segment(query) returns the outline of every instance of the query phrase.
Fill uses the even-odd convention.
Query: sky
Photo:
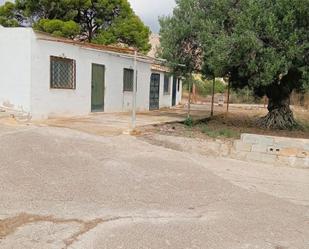
[[[167,15],[171,14],[176,4],[175,5],[175,0],[129,0],[130,3],[135,12],[144,22],[147,26],[149,26],[154,33],[158,33],[159,31],[159,26],[158,17],[160,16]]]
[[[160,16],[167,15],[171,14],[175,5],[175,0],[128,0],[131,4],[131,5],[135,12],[144,22],[147,26],[149,26],[154,33],[158,33],[159,31],[159,26],[158,17]],[[0,4],[1,4],[6,0],[0,0]]]

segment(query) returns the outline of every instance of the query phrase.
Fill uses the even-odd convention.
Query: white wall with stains
[[[132,92],[123,92],[123,72],[124,68],[133,68],[133,58],[127,58],[127,55],[111,52],[98,50],[91,48],[60,42],[43,40],[41,34],[35,33],[32,29],[18,28],[0,28],[0,105],[10,105],[12,108],[31,113],[32,118],[37,119],[44,119],[53,116],[65,116],[86,115],[91,113],[91,91],[92,63],[101,64],[105,66],[105,83],[104,112],[123,112],[130,111],[132,107]],[[62,57],[75,60],[76,64],[76,89],[50,89],[50,56]],[[137,64],[138,78],[137,87],[137,111],[149,111],[149,100],[151,69],[151,63],[139,61]],[[160,107],[171,107],[171,98],[172,90],[171,88],[170,95],[163,95],[164,79],[164,73],[161,73],[160,92]],[[179,104],[180,95],[176,98]],[[172,78],[170,86],[172,87]]]
[[[1,27],[0,30],[0,106],[24,112],[30,112],[30,92],[31,70],[31,40],[32,30],[24,28],[5,28]]]

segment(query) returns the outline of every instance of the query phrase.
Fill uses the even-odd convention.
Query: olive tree
[[[258,96],[267,96],[269,100],[268,115],[257,122],[260,127],[283,129],[292,128],[297,125],[290,107],[290,96],[293,90],[303,90],[309,87],[309,34],[308,30],[309,24],[309,2],[305,0],[178,0],[174,14],[168,18],[170,23],[173,22],[173,26],[168,27],[165,22],[161,22],[163,32],[162,39],[162,51],[172,51],[178,49],[176,44],[181,44],[185,35],[176,33],[175,30],[187,30],[182,28],[181,16],[176,14],[181,11],[186,12],[185,5],[189,4],[195,9],[188,11],[189,19],[194,21],[194,44],[198,44],[202,59],[201,67],[194,68],[206,76],[213,75],[217,77],[227,77],[232,87],[236,89],[248,87]],[[188,55],[185,50],[181,50],[185,55],[178,53],[172,54],[177,62]],[[167,34],[175,34],[173,39],[166,39]],[[191,63],[197,64],[193,60],[186,64],[192,69]]]

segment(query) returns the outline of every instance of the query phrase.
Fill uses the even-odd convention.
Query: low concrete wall
[[[204,139],[184,137],[160,135],[148,135],[143,137],[150,143],[172,149],[189,153],[203,155],[209,157],[220,157],[231,158],[251,162],[258,162],[273,165],[284,166],[309,169],[309,139],[299,139],[267,136],[251,134],[242,134],[241,139],[233,141],[229,140],[213,139]]]
[[[250,134],[242,134],[241,139],[234,142],[230,155],[232,158],[249,161],[252,161],[296,167],[305,168],[309,168],[309,139],[300,139],[280,137],[269,136]]]

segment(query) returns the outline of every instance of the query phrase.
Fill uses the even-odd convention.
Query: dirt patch
[[[66,246],[63,248],[67,248],[71,245],[76,241],[77,241],[80,236],[86,233],[105,221],[102,219],[96,219],[89,221],[85,221],[78,219],[67,219],[55,218],[52,216],[44,216],[22,213],[18,215],[13,217],[11,217],[6,219],[0,220],[0,240],[15,232],[19,228],[23,226],[35,223],[44,222],[48,222],[56,224],[71,223],[80,227],[78,231],[63,241]]]
[[[222,110],[217,110],[217,114],[212,118],[197,122],[191,127],[185,125],[181,123],[168,124],[144,127],[143,132],[147,134],[149,132],[165,135],[207,139],[215,139],[232,140],[240,138],[241,133],[246,133],[268,135],[275,136],[299,138],[304,138],[309,139],[309,114],[300,109],[301,110],[293,110],[298,121],[303,125],[303,129],[291,130],[270,130],[258,128],[256,125],[256,121],[261,117],[267,113],[267,111],[263,109],[244,108],[234,108],[227,114],[223,113]]]

